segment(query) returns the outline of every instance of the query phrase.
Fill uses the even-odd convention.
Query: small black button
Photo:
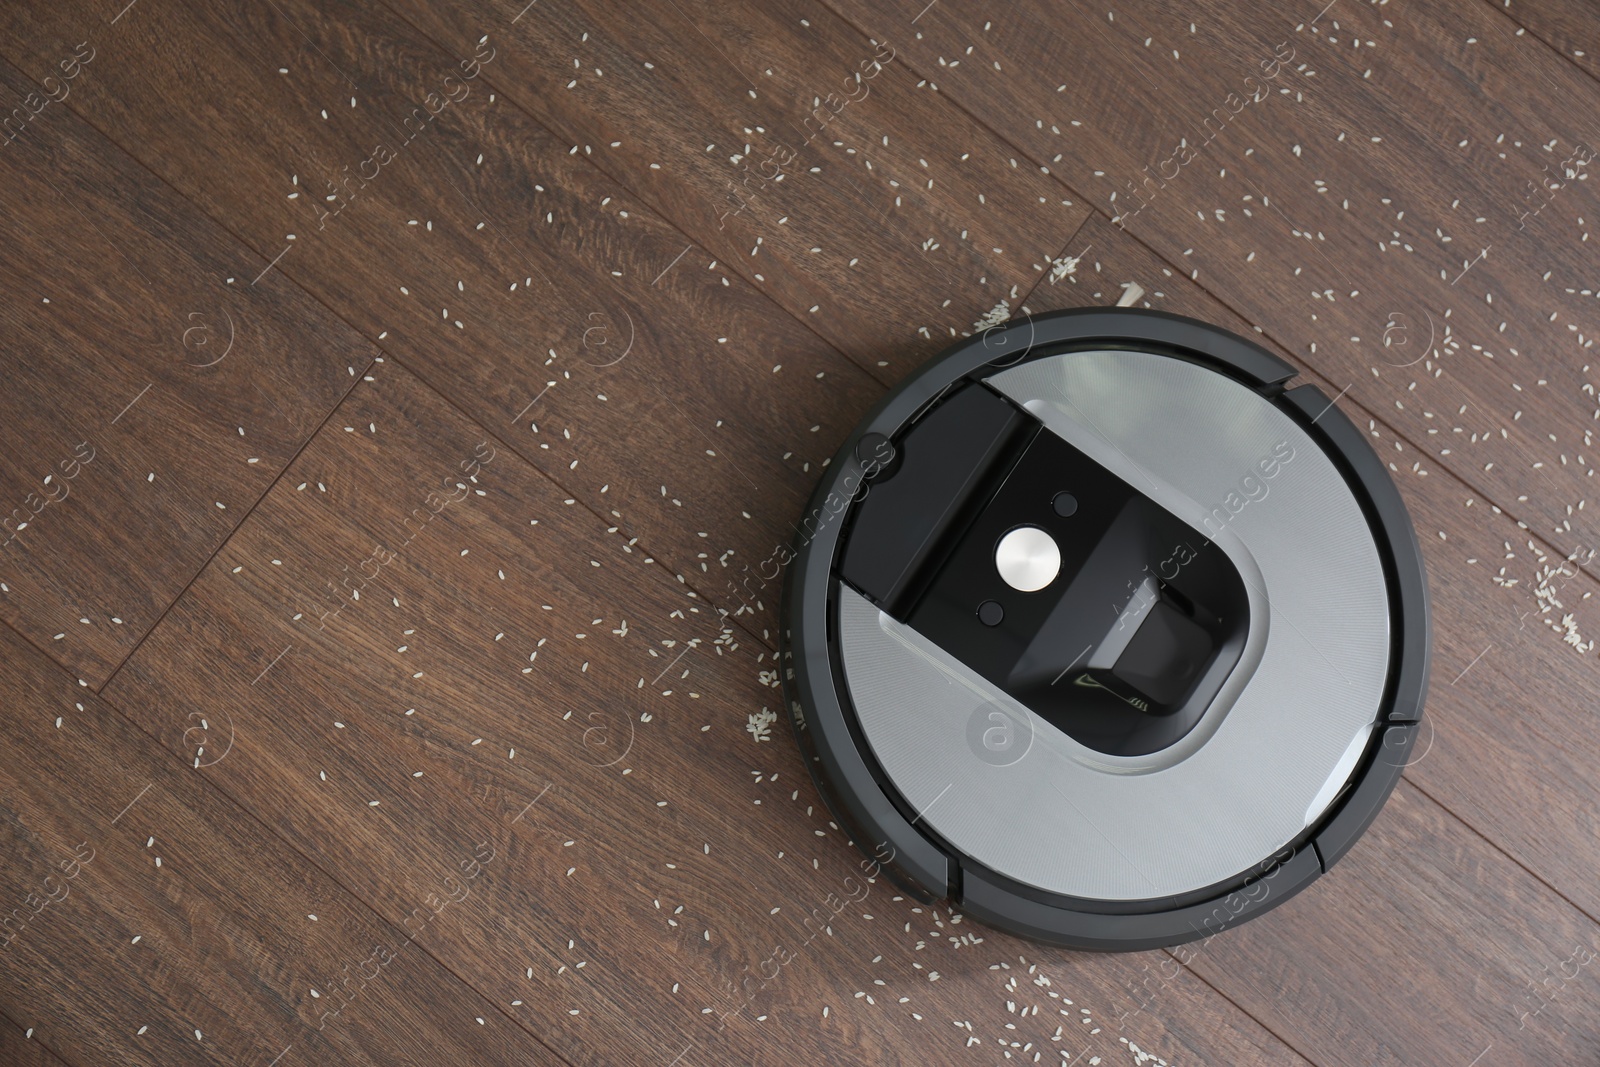
[[[1059,516],[1066,517],[1073,515],[1079,506],[1076,499],[1071,493],[1063,491],[1058,493],[1053,497],[1052,504],[1054,510]]]
[[[990,600],[982,603],[978,609],[978,618],[985,625],[993,627],[998,625],[1004,620],[1004,609],[998,602]]]

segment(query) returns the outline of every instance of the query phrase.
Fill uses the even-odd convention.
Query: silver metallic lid
[[[1241,875],[1294,839],[1329,807],[1357,764],[1379,713],[1390,650],[1389,611],[1382,564],[1367,520],[1344,478],[1314,440],[1266,398],[1222,374],[1183,359],[1142,351],[1089,350],[1042,358],[991,375],[987,381],[1060,436],[1225,551],[1248,589],[1250,622],[1243,653],[1196,726],[1176,744],[1142,756],[1112,756],[1082,745],[843,583],[838,590],[838,633],[845,678],[865,738],[883,769],[929,828],[980,865],[1042,890],[1094,900],[1141,900],[1181,894]],[[1085,659],[1115,657],[1116,648],[1086,648]]]

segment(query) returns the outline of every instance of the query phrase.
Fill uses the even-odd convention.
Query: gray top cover
[[[1001,874],[1047,891],[1091,899],[1134,900],[1181,894],[1244,874],[1293,840],[1331,804],[1358,762],[1379,712],[1390,648],[1389,610],[1380,557],[1357,501],[1328,457],[1290,418],[1254,391],[1208,368],[1156,353],[1105,349],[1046,357],[995,373],[987,380],[1062,437],[1218,544],[1232,558],[1249,590],[1251,622],[1242,659],[1196,727],[1174,746],[1142,757],[1114,757],[1083,747],[844,584],[839,589],[839,634],[845,677],[866,741],[921,820],[963,853]],[[972,741],[995,709],[1002,709],[1020,735],[1012,756],[999,762]]]

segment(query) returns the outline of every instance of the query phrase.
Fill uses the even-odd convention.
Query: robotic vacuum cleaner
[[[813,775],[840,825],[906,891],[1020,935],[1085,949],[1139,950],[1203,938],[1273,908],[1330,868],[1373,820],[1404,768],[1421,720],[1431,636],[1425,574],[1415,533],[1392,480],[1359,431],[1314,385],[1289,386],[1295,369],[1252,342],[1196,320],[1148,310],[1089,308],[1018,320],[953,345],[888,393],[830,462],[801,523],[785,586],[782,628],[785,699]]]

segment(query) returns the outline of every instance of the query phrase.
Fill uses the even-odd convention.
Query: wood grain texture
[[[1579,0],[1520,0],[1515,5],[1505,4],[1503,13],[1531,35],[1542,41],[1592,76],[1600,77],[1600,30],[1594,18],[1594,12]]]
[[[1170,1003],[1119,1030],[1082,1024],[1109,989],[1135,986],[1149,958],[1052,955],[907,900],[861,870],[861,857],[830,822],[781,723],[762,729],[761,711],[777,705],[770,650],[718,626],[708,610],[622,538],[508,451],[483,452],[472,482],[460,468],[484,437],[404,371],[383,366],[351,398],[113,685],[113,699],[150,730],[393,921],[406,925],[438,876],[407,857],[452,853],[463,834],[493,841],[498,857],[467,906],[427,928],[418,941],[495,1002],[523,1001],[516,1011],[571,1063],[662,1063],[691,1048],[685,1063],[753,1062],[777,1047],[803,1048],[818,1062],[957,1062],[972,1036],[990,1050],[1012,1022],[1019,1044],[1108,1056],[1121,1038],[1209,1062],[1280,1063],[1286,1050],[1198,981],[1175,983]],[[337,614],[315,615],[315,585],[349,561],[392,556],[367,586],[349,589]],[[471,487],[427,521],[405,522],[409,508],[448,475]],[[236,739],[223,756],[184,720],[195,699]]]
[[[0,1061],[15,1067],[59,1067],[63,1062],[39,1041],[34,1041],[24,1028],[8,1018],[0,1017]]]
[[[1592,992],[1596,926],[1407,783],[1401,784],[1372,833],[1311,892],[1221,938],[1189,962],[1195,971],[1239,1001],[1274,1031],[1324,1064],[1399,1065],[1507,1064],[1588,1063],[1600,1056],[1600,1011]]]
[[[373,351],[308,295],[273,278],[250,284],[266,264],[91,129],[67,107],[104,59],[92,46],[65,52],[78,74],[36,85],[0,61],[0,98],[19,101],[30,121],[0,135],[0,178],[5,188],[5,239],[0,242],[0,326],[6,337],[5,385],[0,397],[0,617],[96,688],[105,681],[225,538],[364,368]]]
[[[1592,596],[1596,581],[1568,565],[1548,542],[1535,539],[1429,459],[1413,471],[1412,452],[1383,421],[1344,398],[1339,404],[1386,459],[1419,533],[1430,582],[1434,665],[1422,734],[1408,758],[1404,784],[1373,828],[1325,878],[1261,922],[1172,953],[1304,1055],[1319,1063],[1460,1065],[1494,1045],[1482,1063],[1588,1062],[1600,1044],[1600,1024],[1589,1014],[1594,980],[1572,951],[1600,946],[1592,920],[1599,903],[1581,869],[1590,862],[1595,828],[1592,806],[1600,755],[1586,710],[1600,703],[1592,661],[1564,641],[1560,617]],[[1034,312],[1115,299],[1126,281],[1146,289],[1143,305],[1200,318],[1251,336],[1252,330],[1220,302],[1113,224],[1096,220],[1078,233],[1076,251],[1087,249],[1069,277],[1031,292],[1024,305]],[[1397,1007],[1424,989],[1431,1010],[1420,1016]],[[1303,375],[1331,396],[1336,390],[1312,372]],[[1135,989],[1134,1006],[1149,997]]]
[[[182,8],[140,23],[132,11],[106,46],[100,78],[66,100],[269,257],[289,248],[274,270],[302,282],[367,336],[602,514],[736,611],[745,603],[729,579],[788,543],[813,478],[881,386],[596,168],[481,82],[511,49],[491,35],[477,78],[464,80],[458,61],[380,10],[339,7],[330,14],[290,3],[238,9]],[[174,38],[208,42],[186,62],[203,64],[203,78],[149,79],[141,49],[157,54]],[[51,41],[57,30],[29,23],[18,27],[19,40]],[[439,117],[407,126],[414,106],[438,107]],[[71,22],[72,10],[6,14]],[[337,197],[313,210],[312,194]],[[376,144],[393,157],[379,168]],[[750,610],[772,611],[770,597]]]
[[[150,1064],[438,1063],[558,1063],[504,1008],[475,994],[409,940],[407,931],[382,921],[326,875],[305,863],[256,819],[7,630],[0,630],[0,711],[9,743],[0,764],[0,800],[6,860],[0,872],[6,919],[0,956],[0,1004],[71,1062]],[[453,855],[414,856],[413,862],[456,874]],[[470,901],[471,879],[457,878]]]
[[[251,413],[298,398],[268,472],[192,457],[238,417],[173,370],[174,404],[137,444],[212,471],[205,493],[267,492],[128,663],[96,699],[6,632],[0,642],[1,714],[19,719],[0,766],[18,889],[51,847],[106,823],[110,801],[160,776],[73,888],[115,859],[114,893],[63,899],[40,918],[92,903],[92,920],[24,929],[0,985],[0,1006],[73,1061],[183,1062],[304,1021],[309,988],[392,936],[418,985],[358,996],[308,1062],[499,1062],[512,1054],[578,1063],[931,1062],[1438,1064],[1591,1063],[1600,1034],[1584,952],[1594,950],[1595,705],[1588,433],[1596,406],[1586,353],[1588,185],[1575,175],[1524,220],[1520,186],[1579,142],[1594,83],[1486,4],[1206,10],[1149,2],[1125,11],[1025,3],[711,5],[313,3],[102,10],[78,1],[0,11],[0,53],[45,87],[85,38],[96,55],[0,154],[30,150],[0,267],[20,291],[62,270],[76,301],[59,319],[19,298],[2,312],[26,345],[88,353],[45,373],[7,358],[33,405],[14,442],[72,424],[40,396],[106,397],[185,302],[175,264],[259,268],[281,362],[229,387]],[[1010,939],[869,880],[813,789],[778,711],[770,634],[775,584],[743,579],[788,536],[819,466],[889,382],[1000,301],[1032,310],[1113,302],[1132,281],[1147,305],[1194,315],[1279,347],[1371,434],[1416,519],[1433,585],[1436,660],[1425,731],[1391,807],[1330,876],[1259,922],[1175,953],[1081,956]],[[822,84],[871,54],[875,38],[897,51],[777,181],[754,178]],[[130,546],[73,527],[61,541],[102,571],[191,575],[208,555],[164,533]],[[1127,186],[1187,137],[1198,151],[1122,227]],[[1227,99],[1280,41],[1297,53],[1237,117]],[[171,950],[130,979],[115,938],[140,929]],[[53,181],[104,230],[97,243],[50,199]],[[84,501],[98,455],[38,527]],[[322,365],[329,337],[364,357]],[[103,681],[133,643],[102,651]]]
[[[1600,217],[1600,202],[1580,158],[1588,131],[1581,117],[1600,102],[1600,87],[1487,4],[1339,5],[1315,21],[1320,4],[1270,10],[1238,5],[1199,14],[1186,4],[1150,3],[1122,11],[1024,1],[1001,15],[968,0],[932,7],[903,51],[906,62],[1137,236],[1204,285],[1368,409],[1385,413],[1400,433],[1561,549],[1588,557],[1600,541],[1599,512],[1583,506],[1593,486],[1595,395],[1593,285],[1586,219]],[[833,0],[870,33],[905,24],[921,5],[911,0],[879,5]]]
[[[961,335],[1001,303],[1013,309],[1088,214],[1087,208],[894,59],[902,31],[874,40],[856,31],[821,4],[707,3],[697,0],[642,8],[615,0],[526,7],[509,4],[498,10],[465,2],[392,5],[451,51],[463,49],[489,28],[505,40],[504,61],[485,78],[570,141],[595,148],[597,164],[864,367],[890,382]]]

